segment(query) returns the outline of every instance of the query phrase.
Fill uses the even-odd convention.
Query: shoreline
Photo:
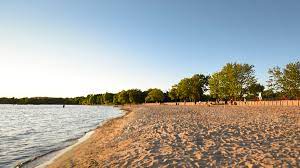
[[[111,128],[114,123],[119,121],[123,121],[123,119],[129,116],[137,106],[135,105],[131,105],[133,106],[119,106],[115,108],[119,108],[123,113],[123,115],[113,118],[109,119],[98,126],[93,130],[93,134],[92,134],[83,141],[82,142],[77,144],[68,150],[66,150],[58,156],[52,159],[50,160],[53,160],[46,165],[43,165],[43,167],[36,167],[38,168],[51,167],[56,164],[60,160],[64,160],[66,156],[67,158],[70,157],[70,156],[74,150],[82,148],[82,146],[88,145],[89,143],[93,142],[93,136],[96,136],[97,133],[102,132],[102,130],[104,130],[108,128]],[[88,141],[90,142],[87,142]]]
[[[206,107],[186,106],[159,106],[134,106],[129,108],[131,112],[127,112],[124,116],[112,119],[96,130],[94,134],[85,141],[59,157],[47,167],[49,168],[70,167],[162,167],[170,166],[175,167],[217,167],[221,165],[228,167],[240,167],[251,166],[266,167],[274,165],[278,167],[291,165],[292,166],[297,166],[296,148],[298,144],[295,140],[298,136],[299,127],[300,107],[231,107],[225,108],[222,106]]]
[[[85,141],[96,132],[93,130],[88,132],[84,135],[84,136],[78,139],[77,142],[58,151],[54,152],[55,153],[53,157],[49,158],[51,159],[35,167],[38,168],[44,168],[51,164],[58,158],[63,155],[67,152],[71,150]]]
[[[115,107],[113,108],[118,108],[121,112],[122,113],[120,116],[108,118],[105,121],[101,122],[94,128],[85,133],[83,136],[77,139],[73,141],[75,142],[67,146],[60,148],[62,149],[55,150],[40,156],[38,156],[32,159],[21,163],[15,166],[17,168],[23,168],[31,167],[40,168],[44,168],[50,165],[58,158],[62,156],[69,151],[78,146],[87,140],[94,134],[96,130],[100,128],[108,122],[109,122],[112,120],[116,119],[125,115],[128,113],[127,109],[126,109],[122,107]]]

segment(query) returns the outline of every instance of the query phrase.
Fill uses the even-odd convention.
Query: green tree
[[[192,99],[190,99],[192,92],[192,86],[190,78],[186,78],[182,79],[178,84],[178,88],[177,86],[179,98],[182,100],[187,101]]]
[[[275,92],[281,92],[284,96],[292,99],[299,98],[300,96],[300,62],[298,61],[296,62],[287,64],[282,70],[280,67],[275,67],[271,69],[268,71],[270,75],[269,78],[268,83],[268,87],[274,91]]]
[[[164,98],[164,93],[159,89],[158,89],[154,88],[156,89],[151,89],[148,94],[146,98],[146,102],[162,102]]]
[[[114,99],[114,95],[115,94],[111,93],[106,92],[106,93],[102,95],[104,104],[112,104]]]
[[[98,105],[105,104],[103,102],[103,98],[102,94],[97,94],[96,97],[96,104],[100,104]]]
[[[258,83],[255,83],[249,86],[249,94],[254,95],[258,95],[256,94],[260,92],[263,93],[265,87],[262,85]]]
[[[113,103],[114,105],[118,105],[121,104],[118,100],[118,94],[115,94],[113,98]]]
[[[217,73],[212,74],[208,82],[209,84],[210,95],[214,98],[218,100],[220,100],[218,99],[225,96],[222,95],[221,88],[221,75],[218,71]]]
[[[208,81],[209,77],[202,74],[197,74],[193,76],[191,77],[193,78],[190,78],[191,89],[191,93],[190,98],[195,102],[199,101],[201,97],[202,97],[204,93],[207,89]]]
[[[248,92],[249,92],[249,88],[251,85],[256,83],[256,79],[254,73],[254,65],[244,64],[232,63],[228,63],[222,68],[220,72],[214,73],[209,81],[209,86],[211,95],[216,98],[229,99],[235,99],[239,98],[244,94]]]
[[[263,94],[262,92],[262,97],[265,99],[269,99],[273,100],[279,98],[280,96],[279,92],[275,93],[272,89],[266,89],[268,90],[264,90]]]
[[[122,104],[126,104],[130,102],[129,99],[129,95],[127,91],[123,90],[117,94],[118,100],[119,103]]]
[[[90,105],[94,105],[98,104],[97,97],[97,95],[90,95],[86,96],[88,97],[88,104]]]
[[[173,85],[171,89],[168,94],[172,101],[177,101],[175,102],[179,101],[179,100],[178,85]]]
[[[179,96],[180,99],[186,101],[193,101],[195,102],[200,100],[204,93],[207,89],[209,76],[206,76],[202,74],[196,74],[190,78],[185,78],[180,81],[177,86],[175,91],[175,87],[172,92],[173,96],[172,94],[173,97]],[[173,92],[176,91],[177,93]]]
[[[144,101],[143,96],[143,92],[141,90],[137,89],[131,89],[126,92],[128,92],[129,100],[130,103],[135,104],[143,103]]]

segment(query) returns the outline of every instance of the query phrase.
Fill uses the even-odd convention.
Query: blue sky
[[[282,66],[289,62],[300,60],[300,1],[294,0],[281,1],[277,0],[211,0],[207,1],[195,0],[150,0],[96,0],[79,1],[73,0],[29,0],[25,1],[5,0],[0,2],[0,96],[13,96],[17,97],[30,96],[77,96],[108,91],[115,92],[125,89],[134,88],[146,89],[152,87],[156,87],[166,90],[183,78],[188,77],[196,73],[210,74],[218,70],[227,62],[236,62],[254,64],[259,82],[264,83],[268,78],[267,69],[276,65]]]

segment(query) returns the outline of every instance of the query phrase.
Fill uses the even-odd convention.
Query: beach
[[[271,167],[273,166],[278,167],[282,166],[287,167],[300,167],[300,107],[264,107],[260,106],[254,107],[228,106],[174,106],[162,105],[150,106],[140,105],[123,108],[128,111],[124,116],[110,120],[96,129],[92,135],[86,140],[63,154],[56,159],[48,167],[52,168],[59,167],[246,167]]]

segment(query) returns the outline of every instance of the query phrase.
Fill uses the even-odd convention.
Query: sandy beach
[[[134,106],[129,108],[130,112],[123,116],[109,121],[97,129],[91,137],[56,159],[49,167],[51,168],[60,167],[246,167],[244,166],[253,167],[300,167],[300,107],[257,107],[219,106],[205,107],[207,106],[175,106],[160,105],[156,106]]]

